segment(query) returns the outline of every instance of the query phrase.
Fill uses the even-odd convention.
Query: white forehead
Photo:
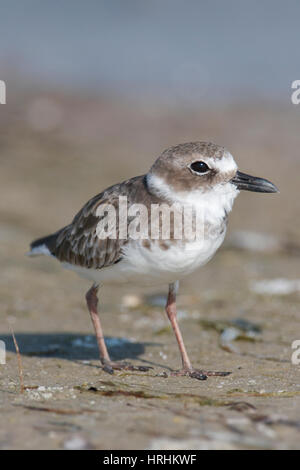
[[[226,174],[224,173],[228,173],[233,172],[237,170],[237,165],[232,155],[227,151],[225,151],[223,156],[221,159],[217,159],[213,157],[206,158],[205,160],[208,165],[212,168],[216,169],[220,172]]]

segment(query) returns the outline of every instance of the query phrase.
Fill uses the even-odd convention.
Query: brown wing
[[[77,214],[70,225],[61,230],[57,235],[55,246],[52,251],[53,255],[61,261],[85,267],[99,269],[117,262],[122,258],[121,247],[127,242],[124,239],[118,240],[118,225],[116,225],[116,238],[107,237],[105,238],[99,238],[97,231],[98,223],[104,218],[96,214],[100,206],[103,214],[108,204],[112,205],[115,209],[117,215],[118,211],[118,198],[115,191],[116,187],[110,188],[112,190],[107,190],[91,199]]]
[[[155,202],[155,195],[150,197],[145,180],[144,174],[113,186],[92,198],[77,214],[73,219],[72,223],[55,233],[39,239],[31,243],[31,250],[37,250],[45,245],[51,254],[61,261],[88,268],[92,268],[99,269],[116,263],[122,259],[122,249],[127,242],[126,238],[119,239],[118,226],[119,196],[127,196],[128,205],[137,201],[148,205],[154,200]],[[112,205],[115,209],[117,217],[116,222],[116,236],[99,236],[99,223],[103,217],[104,209],[108,204]],[[100,215],[98,209],[102,209]]]

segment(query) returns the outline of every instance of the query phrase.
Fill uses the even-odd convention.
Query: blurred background
[[[299,77],[300,57],[296,50],[299,37],[298,20],[300,6],[298,1],[255,1],[248,4],[236,0],[203,2],[171,0],[144,2],[136,0],[120,1],[61,1],[1,1],[0,58],[1,78],[7,85],[7,104],[0,107],[1,136],[1,187],[3,194],[0,203],[1,221],[27,227],[29,237],[39,235],[67,223],[85,200],[111,183],[146,171],[163,149],[176,143],[192,140],[210,140],[227,147],[235,157],[242,170],[273,179],[282,191],[277,198],[247,194],[241,196],[232,218],[232,224],[243,228],[281,231],[290,237],[299,237],[296,190],[299,166],[299,108],[291,102],[291,83]]]
[[[182,304],[205,315],[230,318],[242,316],[278,325],[273,330],[273,355],[288,354],[299,305],[299,252],[300,219],[299,190],[300,107],[291,102],[292,82],[300,78],[299,29],[300,3],[296,0],[224,1],[174,0],[111,0],[48,0],[0,0],[0,79],[6,82],[6,104],[0,104],[0,257],[1,269],[0,305],[2,318],[13,316],[18,332],[91,332],[83,295],[88,285],[48,259],[29,260],[24,255],[31,240],[54,231],[70,222],[74,215],[89,198],[113,183],[146,172],[160,152],[170,145],[193,140],[208,140],[224,146],[233,154],[241,171],[271,179],[281,190],[279,195],[244,193],[239,196],[231,215],[226,242],[216,257],[207,267],[183,283],[181,291],[191,297],[182,297]],[[138,325],[138,313],[127,313],[127,319],[109,313],[140,303],[125,296],[136,289],[132,286],[116,292],[110,287],[103,292],[103,320],[107,334],[134,336],[142,341],[146,336],[151,340],[154,321]],[[275,341],[278,330],[285,336],[287,352],[283,352]],[[281,279],[278,285],[251,287],[253,282]],[[25,338],[21,345],[24,351],[28,345]],[[286,297],[276,297],[278,289]],[[9,331],[4,320],[2,331]],[[40,348],[46,347],[45,340],[41,340]],[[28,361],[27,370],[35,364]],[[191,339],[195,329],[191,323]]]

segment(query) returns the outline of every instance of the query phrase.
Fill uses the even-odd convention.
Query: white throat
[[[184,205],[190,205],[196,210],[204,211],[206,221],[213,224],[217,224],[224,220],[227,215],[232,209],[233,203],[236,197],[239,193],[238,189],[231,183],[221,183],[208,190],[196,189],[192,191],[177,191],[171,186],[166,183],[164,179],[150,172],[147,176],[147,183],[150,190],[152,192],[158,196],[166,199],[172,203],[178,203]]]

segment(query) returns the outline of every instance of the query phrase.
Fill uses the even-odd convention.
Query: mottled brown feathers
[[[97,225],[101,218],[96,215],[97,210],[100,205],[113,204],[118,215],[119,196],[126,196],[128,201],[128,206],[137,201],[149,208],[152,203],[160,203],[159,199],[149,193],[145,181],[144,176],[138,176],[112,186],[88,201],[76,215],[70,224],[54,234],[39,240],[38,244],[44,243],[50,251],[58,260],[83,267],[99,269],[117,263],[122,257],[122,249],[126,244],[128,240],[116,238],[99,239],[96,232]],[[116,231],[118,236],[118,216]],[[37,242],[33,242],[32,247],[36,245]]]
[[[143,188],[143,177],[139,176],[131,179],[119,184],[112,186],[94,197],[84,205],[82,209],[75,216],[71,224],[60,231],[56,239],[56,245],[52,252],[53,255],[61,261],[89,268],[99,269],[113,264],[119,261],[122,255],[121,250],[122,246],[128,241],[124,239],[99,239],[96,232],[97,225],[101,218],[96,215],[97,210],[99,206],[109,204],[113,205],[118,213],[119,195],[127,194],[128,198]]]

